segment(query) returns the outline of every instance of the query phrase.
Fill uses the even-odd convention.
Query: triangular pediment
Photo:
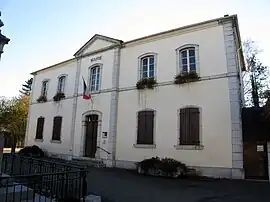
[[[75,57],[78,56],[93,52],[111,47],[114,45],[118,45],[122,43],[122,41],[117,39],[115,39],[108,37],[96,34],[84,45],[74,54]]]

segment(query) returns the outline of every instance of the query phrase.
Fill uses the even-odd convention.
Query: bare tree
[[[244,93],[247,107],[248,106],[252,106],[257,107],[264,105],[265,101],[266,101],[264,92],[268,89],[268,83],[267,78],[269,74],[268,69],[268,67],[262,64],[257,55],[261,52],[255,42],[251,40],[246,40],[243,44],[244,55],[245,57],[245,62],[247,69],[248,70],[243,73],[244,89]]]

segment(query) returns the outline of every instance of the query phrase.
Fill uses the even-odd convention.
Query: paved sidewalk
[[[102,196],[102,201],[109,202],[169,202],[262,202],[270,202],[270,184],[267,182],[257,182],[234,180],[200,180],[178,179],[169,179],[165,178],[140,175],[134,172],[118,169],[104,169],[90,168],[87,180],[88,182],[88,191],[90,193]]]

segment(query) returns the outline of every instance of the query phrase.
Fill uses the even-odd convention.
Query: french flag
[[[82,76],[83,82],[83,99],[87,100],[91,99],[91,94],[90,96],[89,88],[88,88],[86,83],[83,77]]]

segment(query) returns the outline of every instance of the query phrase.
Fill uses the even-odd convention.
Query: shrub
[[[180,84],[192,82],[198,81],[200,78],[196,72],[183,72],[185,73],[181,73],[175,76],[174,83],[176,84]]]
[[[142,79],[138,81],[136,85],[137,89],[144,89],[146,87],[150,89],[153,89],[154,85],[158,83],[156,82],[155,78],[151,77],[152,78],[142,78]]]
[[[44,151],[42,149],[35,145],[31,146],[27,146],[22,149],[17,153],[20,155],[34,157],[44,157],[45,155]]]
[[[164,176],[177,177],[181,175],[187,175],[187,174],[189,171],[188,167],[185,164],[175,160],[171,158],[165,158],[161,159],[158,157],[153,157],[149,159],[146,159],[138,163],[138,170],[140,169],[146,174],[156,175],[160,176]]]
[[[65,94],[61,92],[57,92],[55,96],[54,95],[53,100],[57,102],[58,101],[59,101],[65,98]]]
[[[37,102],[41,103],[42,102],[47,102],[47,100],[46,96],[41,95],[37,100]]]

